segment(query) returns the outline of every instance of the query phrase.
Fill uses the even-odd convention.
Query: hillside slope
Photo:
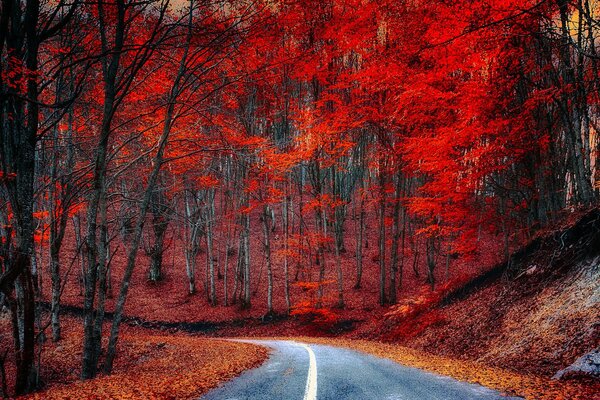
[[[403,320],[389,321],[384,337],[436,354],[482,362],[488,365],[549,376],[572,363],[580,356],[600,346],[600,210],[593,210],[568,227],[540,237],[514,256],[510,265],[498,266],[495,274],[467,285],[460,291],[451,293],[436,307],[415,317],[411,321]],[[408,325],[428,324],[427,328],[417,335],[406,333],[401,327]]]

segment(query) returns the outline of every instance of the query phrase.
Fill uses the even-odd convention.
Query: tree
[[[34,283],[32,273],[32,261],[34,241],[34,181],[36,172],[35,155],[39,134],[40,108],[45,105],[39,101],[44,86],[38,78],[40,50],[42,45],[62,30],[68,23],[79,6],[79,2],[67,4],[62,1],[46,10],[38,0],[22,2],[8,0],[3,2],[0,17],[0,54],[2,58],[0,74],[0,104],[1,176],[3,195],[9,206],[7,214],[10,226],[5,237],[7,251],[3,258],[3,266],[0,278],[0,290],[9,301],[12,314],[17,372],[15,390],[18,395],[32,390],[36,386],[37,374],[33,367],[34,361],[35,331]]]

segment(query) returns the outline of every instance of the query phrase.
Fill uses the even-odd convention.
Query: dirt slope
[[[480,281],[465,290],[448,295],[444,304],[419,315],[412,321],[396,321],[385,331],[385,337],[409,346],[436,354],[482,362],[488,365],[549,376],[572,363],[576,358],[600,345],[600,210],[592,210],[572,225],[538,238],[533,244],[515,256],[510,266],[501,267],[498,274],[487,281]],[[418,335],[405,334],[401,327],[407,324],[417,325],[422,322],[429,326]]]

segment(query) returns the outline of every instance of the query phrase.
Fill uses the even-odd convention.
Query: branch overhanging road
[[[521,399],[516,397],[507,397],[498,392],[479,385],[462,382],[448,377],[401,365],[389,360],[376,357],[351,350],[323,345],[306,344],[292,341],[272,340],[243,340],[247,342],[269,347],[273,350],[268,360],[259,367],[245,372],[237,378],[206,394],[202,399],[209,400],[350,400],[496,400]]]

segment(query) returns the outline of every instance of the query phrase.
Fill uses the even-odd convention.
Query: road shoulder
[[[289,339],[301,342],[327,345],[352,349],[378,357],[390,359],[405,366],[413,367],[451,377],[460,381],[478,384],[507,394],[511,396],[518,396],[526,399],[547,400],[565,399],[576,400],[588,400],[597,396],[599,387],[578,382],[566,382],[556,381],[543,377],[522,374],[498,368],[490,367],[467,360],[459,360],[428,354],[409,348],[392,344],[365,340],[329,338],[300,337]]]

